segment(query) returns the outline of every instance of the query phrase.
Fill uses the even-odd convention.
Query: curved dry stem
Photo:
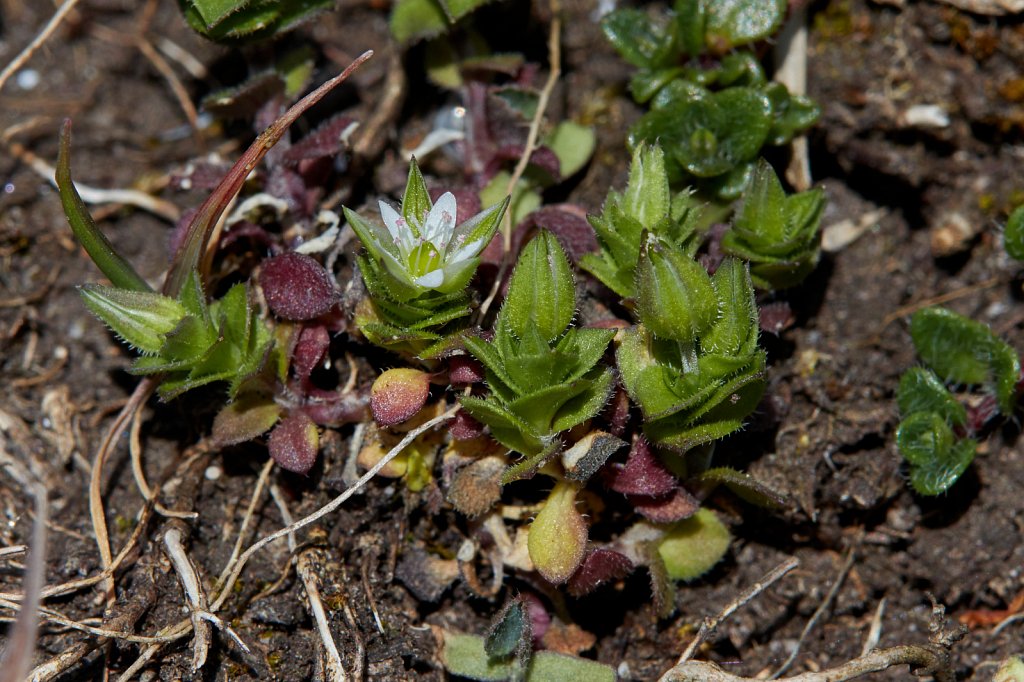
[[[899,665],[909,665],[914,673],[920,676],[931,675],[938,682],[955,682],[955,676],[950,665],[948,652],[938,647],[909,645],[894,647],[869,653],[836,667],[816,672],[809,672],[785,678],[785,682],[843,682],[871,673],[880,672]],[[715,664],[701,661],[688,661],[675,666],[660,678],[660,682],[753,682],[758,678],[738,676],[725,671]]]
[[[142,423],[142,412],[139,408],[133,413],[129,439],[129,450],[133,474],[141,495],[147,503],[152,503],[156,511],[162,516],[183,519],[195,519],[198,515],[194,512],[182,512],[168,509],[156,501],[157,492],[148,485],[142,465],[142,449],[140,432]]]
[[[102,568],[106,571],[111,567],[113,561],[102,495],[102,474],[105,461],[136,411],[140,410],[157,385],[150,377],[141,381],[107,432],[92,464],[89,491],[89,500],[90,514],[100,556]],[[103,580],[105,593],[109,602],[114,599],[114,584],[112,570]]]

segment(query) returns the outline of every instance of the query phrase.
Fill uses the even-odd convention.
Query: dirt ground
[[[783,512],[768,512],[728,499],[714,500],[736,538],[727,560],[698,582],[679,586],[676,614],[658,619],[644,574],[565,605],[576,624],[597,636],[587,655],[616,667],[621,679],[654,680],[671,666],[700,624],[790,555],[800,567],[728,619],[698,655],[745,676],[774,671],[799,646],[791,673],[832,667],[859,655],[870,637],[880,647],[928,642],[933,596],[953,618],[971,609],[1004,609],[1024,588],[1024,459],[1017,420],[989,436],[964,478],[947,495],[929,499],[911,493],[893,438],[897,417],[893,396],[900,374],[916,362],[907,329],[908,314],[933,301],[986,323],[1022,351],[1021,267],[1003,251],[999,227],[1008,209],[1024,201],[1020,169],[1024,159],[1024,21],[970,14],[941,2],[832,0],[810,6],[809,90],[824,112],[809,137],[814,180],[827,192],[826,232],[864,228],[857,239],[826,256],[807,284],[786,294],[797,323],[778,338],[765,337],[770,366],[767,396],[749,429],[719,445],[717,455],[790,494],[793,503]],[[3,456],[30,463],[48,486],[50,517],[47,585],[93,576],[102,570],[88,509],[89,467],[104,434],[138,380],[124,372],[131,357],[82,306],[75,287],[100,276],[72,239],[55,192],[30,165],[26,152],[53,165],[60,119],[73,117],[75,180],[99,188],[161,188],[169,174],[212,150],[232,160],[253,136],[246,121],[191,134],[181,101],[135,40],[168,38],[194,57],[198,75],[171,61],[189,102],[239,80],[285,46],[309,43],[318,51],[317,80],[322,81],[368,47],[379,53],[333,101],[367,117],[381,104],[392,51],[383,4],[350,1],[275,45],[242,53],[206,43],[188,30],[172,2],[159,3],[145,27],[145,10],[120,0],[85,1],[0,95],[0,124],[7,147],[0,157],[0,358]],[[189,636],[161,647],[139,679],[322,679],[320,641],[290,558],[303,553],[321,578],[321,593],[345,669],[372,680],[444,679],[430,624],[481,634],[503,598],[479,599],[460,580],[434,603],[419,600],[394,574],[413,541],[456,550],[463,520],[383,479],[298,536],[295,554],[283,540],[255,554],[220,614],[254,651],[249,656],[218,635],[202,673],[193,677]],[[216,393],[210,399],[148,404],[140,432],[148,480],[180,479],[164,505],[198,514],[188,524],[190,556],[210,586],[228,559],[267,454],[260,444],[210,452],[195,447],[209,431]],[[598,133],[598,152],[566,197],[596,212],[609,186],[622,187],[627,169],[622,133],[640,113],[623,91],[631,71],[604,41],[587,0],[565,2],[564,72],[552,102],[554,116],[590,118]],[[117,576],[118,601],[105,615],[146,636],[186,616],[181,588],[160,547],[171,520],[154,514]],[[35,663],[80,650],[78,662],[57,680],[103,680],[104,662],[118,675],[149,645],[121,640],[104,648],[97,637],[51,622],[42,628]],[[147,211],[108,205],[94,208],[115,245],[152,281],[166,268],[171,222]],[[313,511],[339,493],[351,426],[326,440],[323,465],[309,478],[274,472],[269,482],[295,518]],[[405,105],[384,131],[380,171],[359,192],[394,192],[395,149],[427,125],[437,94],[416,82],[421,51],[405,55],[411,83]],[[1024,651],[1024,622],[974,628],[952,649],[958,679],[987,680],[1003,657]],[[124,439],[104,468],[102,488],[114,551],[128,543],[142,505]],[[53,11],[51,3],[0,2],[0,62],[5,64],[37,33]],[[545,13],[510,2],[484,10],[510,23],[503,46],[544,64]],[[13,476],[0,476],[0,546],[22,545],[32,532],[31,499]],[[105,614],[100,585],[45,601],[65,617],[99,626]],[[258,500],[249,542],[285,526],[279,507],[265,491]],[[23,556],[0,557],[0,590],[18,592]],[[204,193],[161,189],[160,196],[181,210],[198,204]],[[904,665],[871,679],[909,678]]]

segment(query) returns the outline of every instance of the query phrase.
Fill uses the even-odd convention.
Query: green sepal
[[[424,224],[427,215],[432,207],[432,203],[422,174],[415,159],[410,162],[409,172],[401,206],[402,215],[409,227],[417,238],[421,236],[420,229]]]
[[[186,314],[185,308],[173,299],[151,291],[143,291],[89,284],[78,288],[86,306],[126,343],[144,354],[155,355],[162,349],[165,335],[174,330]]]
[[[758,334],[758,314],[753,286],[747,266],[737,259],[725,258],[711,279],[718,301],[719,317],[706,335],[701,338],[702,349],[708,353],[721,354],[725,356],[748,356],[755,352]]]
[[[691,344],[709,329],[718,314],[718,305],[711,279],[701,264],[677,251],[651,234],[642,242],[636,275],[637,311],[641,322],[658,337]]]
[[[535,327],[546,341],[551,342],[562,335],[571,322],[575,311],[575,287],[569,262],[556,237],[543,229],[521,252],[510,282],[508,294],[499,314],[497,325],[505,325],[518,337],[523,337],[530,326]]]

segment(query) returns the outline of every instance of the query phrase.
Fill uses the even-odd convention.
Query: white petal
[[[406,223],[405,219],[389,204],[381,200],[379,204],[381,216],[392,238],[394,244],[398,246],[405,258],[412,249],[414,244],[412,231]]]
[[[463,246],[453,253],[445,257],[445,262],[449,264],[455,264],[476,256],[482,251],[485,245],[483,240],[477,240]]]
[[[386,252],[382,252],[381,257],[387,270],[397,279],[401,282],[412,285],[413,281],[408,272],[404,263],[395,258],[392,254]]]
[[[456,224],[457,204],[454,195],[450,192],[446,192],[434,203],[425,221],[421,237],[435,245],[439,251],[443,251],[449,241]]]
[[[444,281],[445,275],[443,269],[437,269],[415,279],[414,283],[419,286],[426,288],[433,289],[441,285]]]

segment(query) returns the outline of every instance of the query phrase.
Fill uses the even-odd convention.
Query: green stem
[[[61,201],[67,218],[73,232],[95,264],[116,288],[144,292],[154,291],[125,259],[117,253],[113,246],[95,224],[84,202],[72,182],[70,168],[70,142],[71,120],[66,118],[61,128],[58,160],[55,175]]]

